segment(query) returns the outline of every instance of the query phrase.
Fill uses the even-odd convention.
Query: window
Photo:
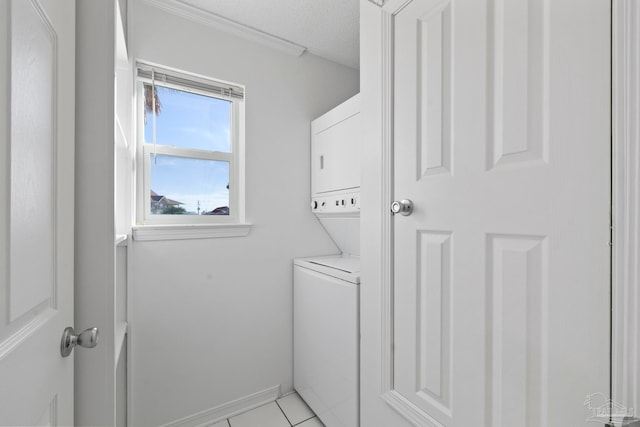
[[[138,63],[137,76],[138,148],[137,220],[139,224],[211,224],[240,223],[244,221],[243,200],[243,181],[244,89],[240,86],[146,64]]]

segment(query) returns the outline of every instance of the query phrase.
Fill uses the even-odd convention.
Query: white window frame
[[[170,146],[145,142],[144,134],[144,84],[153,84],[152,79],[136,75],[136,111],[137,115],[136,174],[136,223],[140,226],[172,225],[176,226],[213,225],[236,225],[245,223],[244,178],[244,152],[245,128],[244,90],[243,86],[161,66],[138,61],[136,69],[153,70],[161,75],[170,75],[194,84],[191,86],[171,83],[155,79],[155,85],[219,99],[231,102],[231,153]],[[151,214],[150,189],[151,158],[154,153],[158,155],[168,155],[178,157],[220,161],[229,162],[229,215],[171,215]],[[207,90],[208,85],[212,88],[231,87],[242,92],[243,97],[239,98]]]

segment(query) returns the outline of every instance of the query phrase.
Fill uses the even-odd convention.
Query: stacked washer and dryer
[[[358,94],[312,122],[311,172],[311,209],[342,253],[338,255],[294,259],[294,388],[327,427],[357,427],[359,423],[359,305],[360,270],[360,170],[361,126],[359,96]]]

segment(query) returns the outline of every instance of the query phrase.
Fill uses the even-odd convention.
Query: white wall
[[[169,14],[140,2],[135,2],[131,33],[135,58],[246,85],[246,215],[253,228],[248,237],[176,241],[133,242],[133,276],[129,286],[132,293],[131,319],[131,425],[159,425],[217,406],[279,384],[284,392],[292,391],[292,257],[338,253],[337,249],[310,212],[310,121],[359,91],[358,72],[308,54],[294,57]]]

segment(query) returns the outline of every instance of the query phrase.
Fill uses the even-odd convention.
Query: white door
[[[64,358],[60,354],[60,341],[64,328],[73,324],[74,134],[75,2],[70,0],[12,0],[1,2],[0,11],[0,135],[0,218],[0,425],[73,425],[73,356]]]
[[[596,409],[596,400],[609,394],[609,356],[610,70],[610,3],[605,0],[391,0],[383,9],[391,25],[383,25],[383,37],[392,40],[393,98],[393,199],[412,199],[415,208],[410,216],[396,215],[392,218],[393,276],[391,291],[392,357],[388,357],[392,379],[381,397],[397,409],[398,426],[405,418],[417,425],[476,426],[587,426]]]

